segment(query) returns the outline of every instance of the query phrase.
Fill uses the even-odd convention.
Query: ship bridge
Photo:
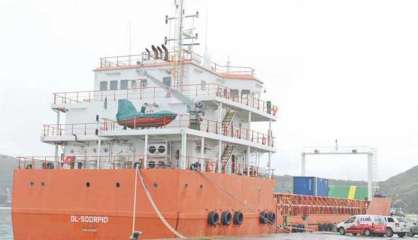
[[[184,50],[181,58],[169,58],[176,53],[161,53],[133,55],[106,57],[100,59],[99,65],[95,70],[94,91],[79,91],[54,93],[52,108],[57,114],[57,122],[53,124],[45,124],[42,130],[41,138],[43,142],[56,145],[55,159],[60,162],[60,147],[62,156],[73,156],[80,160],[94,162],[91,156],[95,156],[95,167],[107,166],[118,156],[127,155],[136,162],[140,162],[142,167],[147,168],[161,165],[187,169],[199,166],[200,171],[207,171],[253,175],[263,172],[271,177],[271,154],[275,152],[275,138],[272,133],[272,122],[276,121],[279,109],[269,101],[261,99],[263,83],[256,78],[254,68],[218,64],[207,60],[194,52]],[[159,122],[159,119],[143,118],[129,119],[124,122],[116,118],[120,101],[129,102],[137,116],[146,116],[154,112],[170,112],[173,118],[161,124],[153,125],[143,125],[142,120]],[[252,126],[253,122],[268,122],[268,130],[264,132],[258,131]],[[160,146],[165,148],[164,154],[155,154],[149,151]],[[268,166],[262,166],[262,154],[268,154]]]

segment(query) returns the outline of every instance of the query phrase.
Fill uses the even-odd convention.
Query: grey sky
[[[342,145],[369,145],[378,148],[379,177],[383,179],[400,172],[418,163],[418,97],[417,93],[418,65],[418,2],[413,0],[353,0],[349,1],[331,0],[284,0],[280,1],[230,0],[209,0],[209,50],[213,59],[224,63],[229,55],[233,64],[250,65],[254,66],[260,79],[265,82],[268,96],[280,106],[280,119],[273,129],[278,142],[278,152],[273,163],[279,173],[298,174],[300,153],[303,146],[331,145],[336,137]],[[41,143],[39,139],[42,124],[54,122],[54,114],[49,109],[53,91],[91,90],[93,86],[93,69],[101,56],[128,54],[128,26],[131,22],[133,36],[132,49],[137,52],[154,43],[161,43],[167,31],[163,21],[165,15],[170,12],[172,0],[121,0],[117,1],[81,0],[64,1],[50,0],[0,0],[0,110],[0,152],[11,155],[52,154],[52,147]],[[327,159],[309,161],[308,174],[344,178],[365,178],[366,168],[361,159]],[[193,0],[194,5],[206,6],[205,0]]]

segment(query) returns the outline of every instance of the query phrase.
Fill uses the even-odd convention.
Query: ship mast
[[[173,82],[174,80],[173,87],[181,91],[182,91],[184,74],[184,68],[183,64],[185,59],[186,59],[186,55],[191,56],[193,50],[193,46],[200,44],[195,41],[198,39],[198,35],[195,31],[195,26],[194,28],[195,21],[199,16],[199,11],[191,15],[185,15],[184,0],[175,0],[174,3],[175,8],[175,12],[174,17],[169,17],[167,14],[165,21],[169,26],[169,34],[165,38],[165,44],[168,44],[171,54],[170,62],[172,63],[172,71],[171,71]],[[188,46],[187,50],[183,49]],[[171,31],[172,28],[175,31]]]

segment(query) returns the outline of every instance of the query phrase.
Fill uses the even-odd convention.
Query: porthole
[[[159,185],[155,182],[154,181],[153,185],[156,189],[158,186]]]
[[[41,185],[42,187],[45,186],[45,182],[41,182]]]
[[[116,187],[119,188],[120,187],[120,183],[118,182],[116,182]]]
[[[90,182],[86,182],[86,187],[89,188],[90,186]]]
[[[34,182],[32,181],[28,184],[32,187],[34,186]]]

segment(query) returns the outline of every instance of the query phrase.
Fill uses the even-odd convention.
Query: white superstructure
[[[68,158],[75,163],[70,167],[109,168],[121,168],[139,162],[143,168],[156,167],[172,167],[184,169],[193,168],[198,170],[251,175],[271,174],[271,154],[275,151],[271,125],[276,119],[277,107],[262,99],[263,83],[255,77],[254,69],[247,67],[223,66],[209,61],[191,50],[194,43],[184,46],[180,45],[169,50],[166,45],[152,46],[141,54],[100,58],[99,66],[95,70],[94,91],[86,91],[55,93],[52,109],[57,112],[57,123],[43,126],[42,141],[56,146],[56,160],[64,162]],[[146,106],[146,113],[167,110],[176,113],[177,117],[167,125],[159,127],[143,127],[127,128],[120,125],[116,120],[119,99],[129,100],[137,109]],[[261,133],[253,130],[251,122],[265,122],[269,127],[267,132]],[[263,153],[268,155],[267,171],[261,171],[260,166]],[[174,39],[166,38],[168,45]],[[167,17],[167,22],[177,19]],[[192,17],[183,14],[179,18]]]

